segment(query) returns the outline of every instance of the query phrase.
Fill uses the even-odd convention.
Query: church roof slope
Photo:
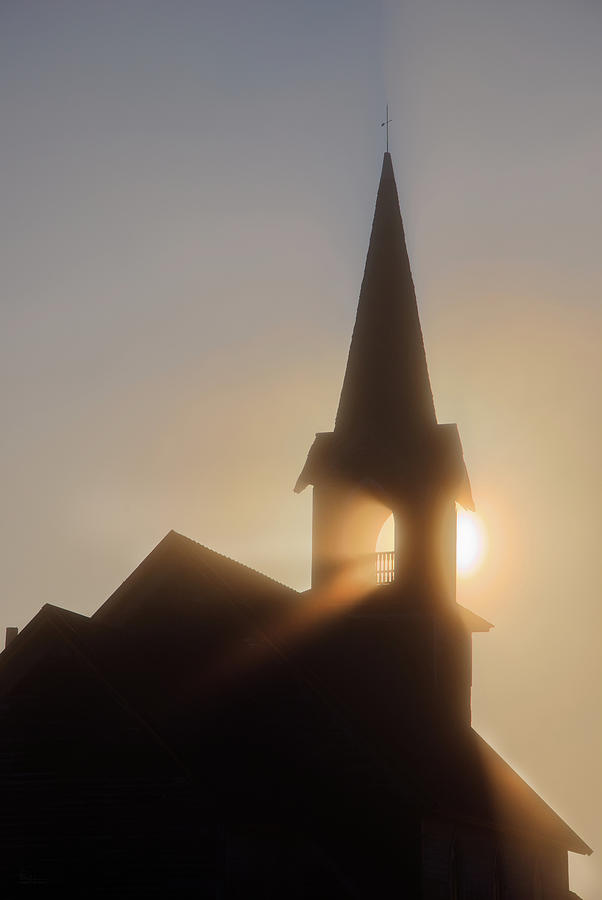
[[[449,746],[449,752],[443,755],[432,787],[433,793],[442,809],[456,810],[463,808],[466,816],[505,831],[543,839],[576,853],[588,855],[593,851],[575,832],[474,729],[470,729],[467,738]]]
[[[131,648],[121,640],[119,633],[80,614],[46,603],[0,656],[0,713],[2,718],[0,756],[5,743],[12,743],[18,734],[30,750],[36,747],[43,758],[42,745],[53,755],[49,748],[62,746],[66,740],[83,740],[86,734],[91,747],[97,741],[103,753],[89,755],[90,770],[103,768],[102,758],[124,761],[137,755],[139,770],[142,757],[150,764],[182,774],[182,764],[123,689],[114,663]],[[35,767],[44,770],[44,761],[36,759]],[[29,710],[29,715],[18,715],[20,707]],[[88,714],[80,715],[85,708]]]
[[[512,768],[479,734],[473,731],[476,747],[485,765],[490,778],[494,796],[499,803],[502,816],[506,815],[506,811],[536,833],[548,835],[551,840],[563,845],[570,851],[589,856],[593,851],[570,827]]]
[[[259,617],[281,611],[285,605],[299,597],[298,592],[247,566],[208,548],[172,530],[161,541],[94,614],[93,620],[119,626],[150,614],[153,604],[162,589],[166,588],[185,573],[188,579],[197,582],[199,601],[218,600],[222,602],[231,601],[236,597],[249,603],[254,615]]]

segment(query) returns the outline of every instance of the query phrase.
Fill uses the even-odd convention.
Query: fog
[[[300,589],[309,585],[310,495],[291,492],[315,432],[332,427],[355,312],[384,146],[384,106],[390,103],[390,139],[439,421],[458,422],[477,506],[488,532],[488,555],[478,572],[459,583],[459,600],[497,625],[490,634],[475,637],[473,710],[476,728],[592,847],[602,849],[600,602],[600,320],[602,7],[589,2],[434,0],[380,6],[366,2],[112,2],[18,2],[0,6],[0,94],[4,143],[0,167],[0,367],[2,378],[2,616],[5,625],[24,625],[46,601],[91,614],[171,527]],[[572,861],[572,890],[592,898],[602,889],[599,853]]]

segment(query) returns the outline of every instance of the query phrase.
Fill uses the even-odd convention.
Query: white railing
[[[395,551],[387,551],[385,552],[378,552],[375,554],[376,560],[376,584],[385,584],[392,583],[395,578]]]

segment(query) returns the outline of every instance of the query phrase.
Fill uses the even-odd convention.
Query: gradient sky
[[[2,120],[0,250],[0,366],[2,382],[2,620],[22,627],[46,601],[91,614],[171,527],[301,589],[309,579],[310,491],[298,498],[291,491],[315,432],[332,427],[357,302],[382,156],[384,103],[391,103],[391,144],[439,420],[459,424],[477,506],[489,530],[490,553],[480,572],[459,584],[459,600],[497,624],[492,633],[475,637],[474,718],[476,727],[596,850],[594,858],[572,861],[572,887],[591,900],[602,891],[601,486],[600,360],[602,275],[602,7],[597,0],[417,0],[379,5],[371,0],[45,0],[0,0],[0,105]]]

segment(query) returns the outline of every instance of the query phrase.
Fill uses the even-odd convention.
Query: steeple
[[[455,501],[473,509],[472,496],[456,425],[437,424],[415,294],[390,153],[385,152],[360,296],[334,431],[317,434],[295,488],[297,492],[313,484],[313,518],[312,586],[324,585],[346,576],[374,583],[375,543],[384,520],[393,512],[396,525],[394,579],[398,588],[436,600],[455,596]],[[386,581],[394,580],[389,569]]]
[[[369,246],[351,345],[336,418],[335,433],[352,440],[387,440],[412,437],[436,424],[436,419],[423,341],[391,158],[387,151],[384,156]]]

